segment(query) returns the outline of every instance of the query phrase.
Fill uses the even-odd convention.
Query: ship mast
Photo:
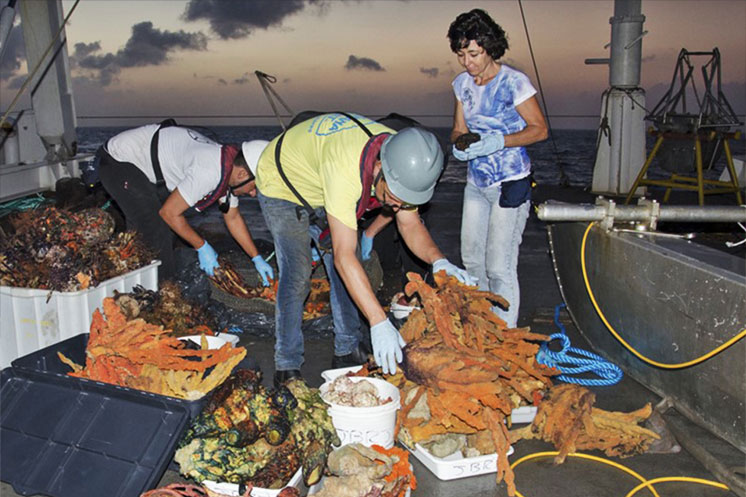
[[[641,63],[642,38],[647,32],[642,30],[645,16],[641,14],[641,0],[614,0],[614,15],[610,18],[611,34],[610,58],[596,59],[586,59],[585,64],[609,64],[609,88],[603,92],[601,110],[601,124],[599,129],[598,144],[593,176],[592,191],[600,194],[623,195],[628,192],[645,160],[645,134],[644,130],[645,104],[645,91],[639,87]]]

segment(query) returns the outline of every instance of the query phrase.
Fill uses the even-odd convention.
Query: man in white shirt
[[[156,251],[161,262],[160,274],[162,278],[171,278],[176,272],[173,245],[174,232],[197,251],[201,268],[211,277],[218,266],[217,253],[186,221],[183,213],[190,207],[202,211],[217,201],[220,205],[228,230],[239,245],[251,258],[265,285],[269,284],[268,278],[274,278],[273,269],[258,252],[248,228],[238,210],[238,196],[247,194],[254,196],[256,192],[254,173],[258,159],[268,142],[260,140],[245,142],[240,147],[220,144],[191,129],[175,125],[171,119],[160,124],[152,124],[125,131],[109,139],[104,145],[101,152],[100,176],[103,186],[123,211],[127,221],[127,227],[141,233],[146,243]],[[163,183],[170,194],[164,199],[159,194],[158,187]]]

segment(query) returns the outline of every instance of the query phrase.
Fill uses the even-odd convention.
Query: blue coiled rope
[[[0,204],[0,217],[3,217],[11,213],[40,208],[41,206],[54,202],[50,199],[46,199],[42,194],[37,194],[35,195],[22,198],[10,201]]]
[[[597,355],[584,350],[572,347],[564,326],[560,321],[560,310],[565,307],[565,303],[555,306],[554,322],[561,332],[552,334],[549,341],[543,343],[536,357],[538,362],[549,367],[554,367],[563,373],[555,379],[565,382],[587,386],[609,386],[617,383],[623,378],[623,373],[619,367]],[[554,340],[560,340],[562,347],[561,351],[555,352],[549,349],[549,343]],[[572,376],[583,373],[592,373],[600,377],[599,379],[576,378]]]

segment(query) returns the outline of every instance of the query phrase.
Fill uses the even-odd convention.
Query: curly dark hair
[[[467,47],[472,39],[480,46],[495,60],[500,59],[509,47],[506,33],[483,9],[474,9],[468,12],[460,14],[450,25],[447,36],[450,41],[451,50],[455,53]]]

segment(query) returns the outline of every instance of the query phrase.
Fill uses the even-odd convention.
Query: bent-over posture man
[[[268,142],[258,140],[243,143],[241,147],[219,144],[194,130],[165,122],[127,130],[109,139],[103,146],[101,152],[100,176],[102,184],[124,213],[128,227],[141,233],[146,243],[156,251],[161,262],[160,274],[162,278],[171,278],[176,271],[173,247],[174,232],[197,251],[201,268],[210,276],[218,266],[218,254],[186,221],[184,213],[190,206],[201,212],[218,200],[221,204],[225,223],[233,238],[251,258],[266,286],[274,271],[259,253],[243,218],[239,213],[237,196],[247,194],[256,195],[254,171],[258,158]],[[165,199],[158,193],[160,184],[164,184],[169,193]]]
[[[334,368],[359,363],[362,355],[359,310],[369,322],[374,356],[385,373],[393,373],[402,358],[403,340],[379,303],[358,257],[358,219],[366,209],[382,204],[394,214],[399,230],[408,246],[417,257],[433,266],[435,272],[443,270],[465,282],[472,283],[465,271],[450,263],[436,245],[418,215],[417,206],[429,202],[443,167],[443,154],[434,134],[419,128],[406,128],[397,133],[385,126],[362,116],[329,112],[296,124],[269,144],[259,160],[257,171],[258,196],[264,217],[273,236],[279,267],[279,280],[276,304],[275,385],[300,375],[304,349],[301,327],[304,302],[310,290],[311,254],[309,247],[311,240],[322,249],[325,267],[330,281],[332,314],[334,322]],[[321,221],[317,225],[309,210]],[[328,233],[324,232],[324,219],[328,224]]]

